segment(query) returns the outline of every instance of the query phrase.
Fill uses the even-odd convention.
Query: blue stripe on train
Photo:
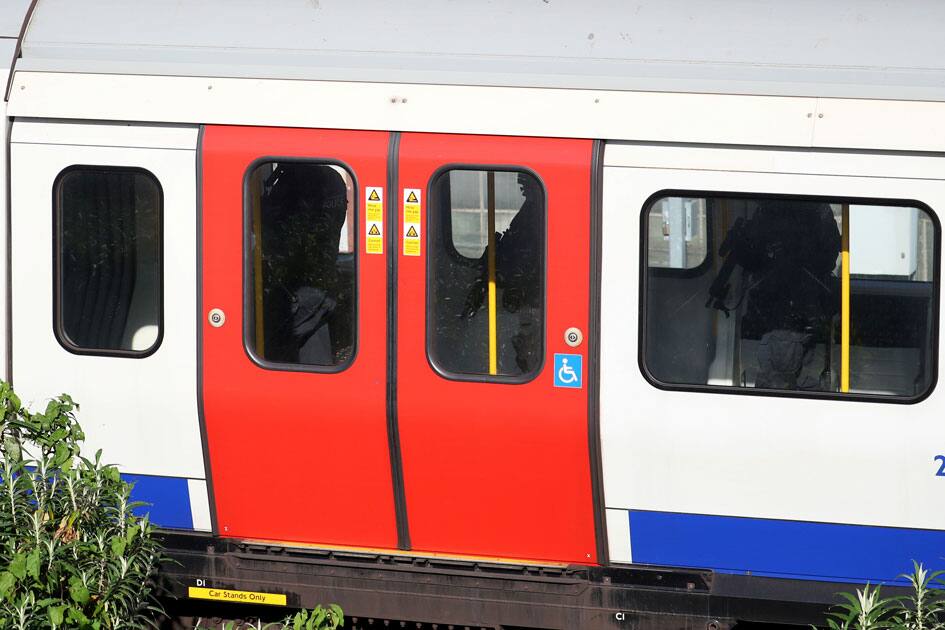
[[[177,529],[193,529],[193,524],[187,478],[183,478],[130,474],[122,473],[122,478],[127,482],[134,484],[131,493],[131,499],[149,504],[135,509],[135,514],[139,516],[150,514],[150,521],[158,526]]]
[[[833,581],[882,582],[900,581],[897,576],[912,570],[912,560],[923,562],[927,568],[937,570],[945,568],[945,531],[851,525],[630,510],[629,515],[632,557],[634,563],[707,568],[723,572]]]

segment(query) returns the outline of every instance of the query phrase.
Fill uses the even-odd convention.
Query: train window
[[[54,184],[56,251],[55,333],[63,347],[75,353],[141,357],[154,352],[160,343],[162,334],[162,191],[154,175],[141,169],[95,166],[74,166],[62,172]]]
[[[706,208],[706,200],[699,198],[665,197],[651,204],[647,222],[648,234],[648,257],[650,268],[690,269],[698,267],[706,260],[709,245],[708,238]]]
[[[524,171],[500,171],[457,168],[439,172],[432,182],[430,197],[430,236],[428,311],[428,352],[432,364],[446,376],[462,378],[497,378],[508,381],[524,381],[535,376],[542,365],[544,338],[544,291],[545,201],[544,189],[535,175]]]
[[[785,390],[917,400],[927,394],[935,381],[939,224],[929,210],[909,204],[835,199],[732,196],[700,197],[665,196],[651,201],[643,211],[647,239],[645,276],[644,371],[659,386]],[[706,265],[685,274],[667,273],[664,255],[658,247],[662,234],[658,224],[663,206],[691,204],[703,208],[709,243],[719,243],[706,251]]]
[[[250,354],[263,366],[275,369],[339,369],[351,361],[355,346],[356,256],[354,214],[354,178],[348,170],[340,165],[292,160],[274,161],[257,163],[246,176],[246,230],[246,294],[245,340]]]

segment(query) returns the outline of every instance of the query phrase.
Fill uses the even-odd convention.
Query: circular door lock
[[[579,347],[583,341],[583,333],[578,327],[570,327],[565,332],[565,341],[568,346],[573,347]]]
[[[222,310],[218,308],[214,308],[209,312],[208,317],[209,323],[214,327],[218,328],[224,325],[225,321],[225,314]]]

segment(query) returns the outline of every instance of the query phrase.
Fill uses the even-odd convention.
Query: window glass
[[[263,362],[293,366],[337,366],[347,363],[353,355],[355,343],[355,312],[356,286],[353,202],[353,178],[346,169],[335,165],[293,161],[281,162],[272,161],[260,164],[249,174],[247,208],[248,247],[247,266],[248,295],[247,343],[252,353]]]
[[[700,266],[706,258],[708,247],[706,200],[698,198],[664,197],[651,205],[648,218],[648,258],[651,267],[678,269],[690,269]]]
[[[936,316],[934,262],[938,236],[936,224],[924,210],[913,207],[784,197],[692,199],[669,197],[656,200],[645,210],[648,264],[646,274],[645,368],[655,380],[668,384],[918,397],[927,392],[933,380],[933,331]],[[661,208],[680,203],[696,202],[704,208],[704,222],[712,231],[705,267],[687,274],[669,273],[659,248]],[[844,279],[848,280],[848,308],[843,308]]]
[[[63,172],[57,180],[56,230],[58,237],[57,265],[58,287],[57,330],[61,342],[72,351],[99,353],[122,353],[142,355],[154,350],[160,342],[162,290],[161,226],[162,198],[160,186],[152,174],[136,169],[104,167],[73,167]]]
[[[544,319],[544,260],[545,208],[543,187],[534,176],[524,172],[453,169],[440,174],[431,187],[431,223],[429,317],[428,336],[430,358],[439,369],[452,374],[514,377],[525,378],[536,373],[542,362]]]

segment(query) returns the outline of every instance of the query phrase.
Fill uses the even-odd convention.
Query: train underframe
[[[824,614],[840,591],[851,590],[855,585],[724,573],[705,570],[647,566],[610,567],[573,565],[556,567],[308,548],[288,548],[280,545],[224,539],[200,534],[173,533],[164,535],[169,560],[162,573],[166,591],[163,602],[172,619],[169,627],[190,629],[199,618],[207,628],[224,620],[278,620],[289,610],[338,602],[345,610],[347,628],[432,628],[517,630],[677,628],[715,630],[759,625],[804,625],[824,623]],[[236,603],[191,598],[193,588],[209,588],[221,591],[285,595],[285,606]]]

